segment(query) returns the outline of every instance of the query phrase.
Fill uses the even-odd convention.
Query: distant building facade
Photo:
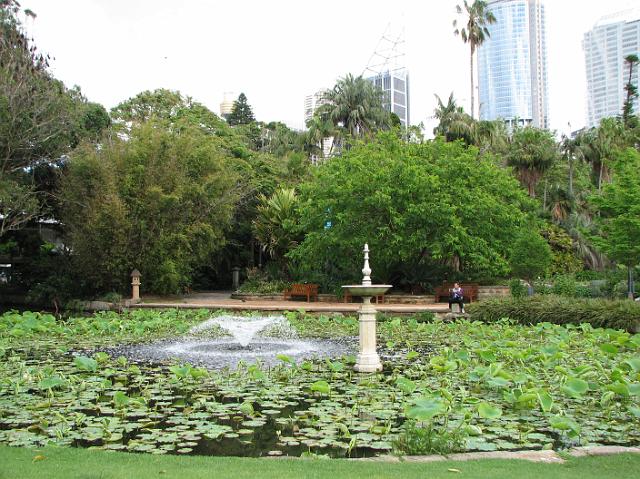
[[[604,17],[597,22],[592,29],[584,35],[583,48],[585,55],[585,60],[587,83],[587,127],[596,127],[602,118],[620,116],[626,97],[626,92],[624,88],[628,81],[628,69],[625,65],[625,57],[632,54],[640,56],[640,8],[635,8]],[[638,67],[633,72],[632,83],[638,86]],[[639,113],[640,104],[636,98],[634,106],[634,112]]]
[[[325,99],[325,95],[327,92],[327,90],[323,89],[305,97],[304,106],[304,124],[306,125],[308,121],[312,118],[315,112],[321,105],[326,103]]]
[[[409,75],[407,70],[403,68],[404,69],[388,70],[367,78],[372,83],[383,90],[385,94],[385,108],[389,111],[395,113],[399,118],[402,125],[406,127],[410,124],[410,116]]]
[[[327,92],[327,89],[323,89],[305,97],[304,104],[304,124],[307,125],[308,121],[312,118],[319,107],[326,103],[325,96]],[[322,144],[322,156],[314,154],[310,155],[310,161],[315,165],[321,163],[323,159],[329,158],[333,155],[334,137],[328,137],[323,139]],[[321,147],[320,143],[317,147]]]
[[[496,19],[495,23],[487,26],[490,35],[478,49],[478,91],[480,119],[485,120],[503,119],[508,125],[531,125],[547,129],[549,124],[548,111],[547,53],[545,17],[545,8],[542,0],[490,0],[486,3]]]
[[[231,113],[233,109],[233,105],[237,98],[237,96],[232,92],[225,92],[224,95],[223,100],[220,104],[220,114],[224,119]]]

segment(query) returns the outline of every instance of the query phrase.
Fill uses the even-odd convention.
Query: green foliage
[[[542,238],[538,232],[533,229],[527,229],[520,232],[515,241],[511,253],[511,266],[513,274],[530,282],[534,278],[545,275],[551,263],[551,250],[547,242]]]
[[[300,185],[301,230],[307,233],[300,245],[288,255],[301,267],[303,279],[322,283],[323,278],[335,282],[360,279],[354,276],[361,267],[361,248],[368,242],[372,252],[372,267],[376,281],[391,281],[395,285],[412,276],[423,279],[426,271],[456,264],[467,275],[501,276],[507,272],[512,239],[526,222],[526,212],[532,205],[508,173],[486,158],[478,158],[475,150],[465,148],[461,144],[438,141],[422,144],[405,144],[389,133],[380,135],[375,143],[356,145],[344,155],[318,168],[313,180]]]
[[[39,183],[42,170],[55,171],[63,163],[64,155],[83,138],[96,138],[109,122],[105,109],[94,103],[88,103],[78,90],[69,90],[48,72],[48,56],[41,53],[29,38],[18,18],[21,14],[20,4],[12,0],[7,0],[0,9],[0,238],[9,231],[21,229],[30,221],[47,212],[46,205],[51,202],[50,190]],[[25,10],[26,16],[34,16],[32,12]]]
[[[558,160],[559,154],[558,147],[552,133],[549,131],[529,126],[522,128],[516,128],[513,132],[507,155],[507,164],[513,168],[517,176],[521,182],[528,190],[530,196],[535,197],[535,186],[546,171]]]
[[[444,455],[464,450],[464,446],[466,435],[462,429],[458,428],[450,430],[432,423],[425,424],[421,424],[414,421],[407,421],[404,426],[402,431],[393,445],[400,454],[415,455],[439,454]]]
[[[520,324],[535,324],[548,322],[554,324],[577,324],[587,323],[594,327],[625,329],[629,331],[633,331],[640,327],[640,305],[629,301],[613,301],[597,299],[587,299],[567,298],[551,295],[512,299],[494,299],[468,305],[467,310],[473,319],[484,322],[493,323],[503,318],[508,318]]]
[[[570,274],[579,272],[584,268],[584,264],[582,260],[576,256],[573,240],[565,230],[554,224],[547,224],[542,228],[541,233],[551,248],[551,264],[548,271],[550,275],[563,274]]]
[[[294,189],[284,188],[278,188],[269,199],[263,195],[258,197],[257,215],[253,223],[255,237],[261,244],[263,248],[273,259],[282,260],[285,254],[296,246],[300,236],[298,224],[298,215],[296,210],[297,198]]]
[[[522,283],[521,279],[512,279],[509,283],[510,292],[512,297],[517,298],[521,298],[526,296],[528,292],[528,289],[526,285]]]
[[[560,296],[571,297],[575,297],[577,294],[577,285],[575,279],[572,275],[559,275],[554,278],[553,283],[552,289],[552,293]]]
[[[234,184],[238,177],[228,166],[228,157],[216,137],[208,135],[197,128],[186,128],[179,133],[166,130],[159,125],[150,122],[132,129],[128,141],[115,139],[98,150],[88,145],[76,150],[72,156],[62,186],[62,194],[65,201],[64,216],[73,248],[73,270],[85,291],[127,291],[130,273],[135,267],[142,272],[142,290],[162,293],[176,293],[190,283],[193,270],[222,248],[238,197]]]
[[[238,291],[242,293],[275,294],[280,294],[289,287],[290,283],[287,281],[272,279],[264,272],[256,268],[248,268],[246,272],[246,280],[241,285]]]
[[[628,266],[634,266],[640,264],[640,219],[640,152],[630,148],[624,151],[619,157],[615,166],[613,181],[603,187],[602,194],[592,198],[592,203],[598,210],[600,214],[596,219],[601,231],[600,235],[592,237],[593,241],[612,259],[620,264]]]

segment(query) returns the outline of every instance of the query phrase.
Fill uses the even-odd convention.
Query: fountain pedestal
[[[359,316],[359,352],[354,369],[358,372],[374,372],[381,371],[383,367],[377,352],[376,337],[376,311],[375,307],[371,302],[372,297],[383,294],[393,285],[379,285],[371,284],[368,252],[369,253],[368,245],[365,244],[364,252],[365,254],[365,263],[362,271],[364,276],[362,284],[358,285],[346,285],[342,287],[354,297],[362,297],[363,302],[358,312]]]

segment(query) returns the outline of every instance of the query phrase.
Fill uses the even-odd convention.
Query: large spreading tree
[[[301,185],[299,205],[301,229],[305,232],[304,241],[288,255],[310,279],[321,273],[335,282],[347,280],[355,281],[362,266],[361,249],[366,242],[371,246],[374,279],[398,285],[412,274],[419,276],[435,265],[446,266],[449,271],[467,276],[500,276],[508,273],[511,243],[525,221],[532,204],[512,176],[488,157],[479,157],[476,148],[467,148],[460,143],[448,143],[438,140],[422,144],[410,144],[403,142],[392,133],[380,133],[374,142],[356,145],[342,156],[318,167],[314,179]],[[414,281],[425,281],[425,276]]]

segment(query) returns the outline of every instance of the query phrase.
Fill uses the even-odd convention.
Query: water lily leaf
[[[444,413],[447,408],[445,402],[438,398],[428,397],[423,397],[413,401],[405,407],[405,413],[408,418],[420,421],[427,421],[440,414]]]
[[[543,412],[550,412],[553,406],[553,399],[551,395],[545,390],[541,390],[537,392],[538,401]]]
[[[640,418],[640,407],[632,406],[631,407],[630,405],[629,410],[635,417]]]
[[[120,391],[116,391],[114,394],[114,404],[116,408],[121,409],[127,406],[130,400],[130,399],[124,392]]]
[[[606,386],[607,390],[611,391],[622,396],[627,397],[630,395],[630,391],[628,386],[625,384],[621,382],[616,382]]]
[[[602,394],[600,402],[601,407],[605,408],[614,398],[615,396],[615,392],[611,391],[607,391]]]
[[[629,358],[622,362],[630,366],[633,371],[637,373],[640,372],[640,357],[636,357],[632,358]],[[640,335],[635,335],[639,337],[640,337]]]
[[[399,376],[396,380],[396,385],[402,392],[406,394],[410,394],[415,391],[417,387],[416,383],[405,377]]]
[[[41,380],[38,384],[39,389],[52,389],[59,388],[66,385],[66,381],[58,376],[52,376]]]
[[[572,419],[568,417],[564,416],[554,416],[549,419],[549,423],[552,428],[557,430],[564,431],[568,431],[572,435],[578,435],[581,429],[579,425]]]
[[[566,394],[571,397],[577,398],[581,398],[585,392],[590,388],[587,382],[581,379],[577,378],[569,378],[563,386],[562,391]]]
[[[285,354],[277,354],[276,357],[278,360],[295,366],[296,363],[294,359],[289,356]]]
[[[640,396],[640,383],[632,383],[627,385],[628,387],[629,395],[634,396]]]
[[[253,416],[255,412],[254,409],[253,404],[249,401],[245,401],[240,405],[239,410],[244,414],[248,416]]]
[[[605,343],[599,345],[600,350],[608,354],[613,355],[617,354],[618,352],[618,347],[613,344],[609,343]]]
[[[93,372],[97,371],[98,366],[98,362],[94,359],[84,356],[76,356],[74,359],[74,364],[79,370]]]
[[[414,351],[410,351],[405,355],[406,359],[410,361],[420,356],[420,355],[418,352]]]
[[[488,419],[496,419],[502,416],[502,410],[500,407],[492,405],[487,402],[481,402],[478,406],[478,413],[480,417]]]
[[[329,394],[331,390],[331,388],[327,381],[321,380],[314,382],[310,387],[311,391],[318,392],[322,394]]]

